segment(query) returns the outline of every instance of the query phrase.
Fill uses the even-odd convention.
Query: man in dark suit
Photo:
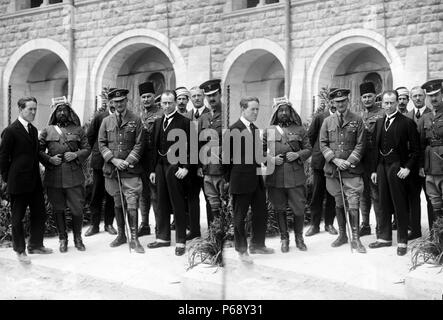
[[[319,147],[319,133],[324,119],[333,114],[336,110],[331,105],[327,110],[315,116],[309,128],[308,133],[309,141],[312,147],[311,165],[313,172],[313,185],[312,196],[310,204],[311,214],[311,225],[305,235],[307,236],[311,236],[320,232],[320,227],[319,227],[322,214],[324,211],[325,226],[325,230],[331,234],[336,236],[337,232],[333,225],[335,213],[335,199],[326,191],[326,178],[324,174],[323,168],[325,164],[325,159]],[[326,196],[326,201],[325,206],[323,206],[324,200]],[[335,88],[331,88],[331,92],[336,89]]]
[[[109,108],[97,114],[93,119],[87,131],[87,139],[92,151],[91,152],[90,165],[93,170],[93,184],[90,204],[91,212],[91,225],[85,233],[85,236],[91,236],[99,232],[99,225],[100,223],[103,200],[105,200],[104,217],[104,230],[113,235],[117,234],[117,232],[112,225],[114,218],[114,204],[113,197],[108,194],[105,189],[105,180],[102,169],[104,161],[98,147],[98,137],[100,126],[104,118],[116,111],[108,100]],[[108,90],[111,91],[115,90],[115,87]]]
[[[266,219],[266,193],[263,178],[261,172],[261,163],[265,159],[259,159],[260,153],[263,158],[262,149],[262,142],[259,136],[259,130],[253,123],[257,118],[259,110],[259,100],[255,97],[241,98],[240,104],[241,110],[241,118],[229,128],[229,136],[225,136],[224,143],[229,142],[229,154],[224,153],[224,163],[230,164],[227,172],[229,184],[229,191],[232,197],[234,224],[234,235],[235,249],[239,254],[240,260],[246,263],[253,263],[247,252],[248,248],[247,237],[245,226],[245,219],[250,205],[252,216],[251,215],[252,235],[249,246],[249,252],[252,254],[269,254],[274,252],[274,250],[265,246]]]
[[[432,226],[433,216],[433,207],[426,191],[425,175],[423,170],[413,170],[411,173],[409,188],[410,214],[410,232],[408,232],[408,240],[412,240],[421,237],[421,201],[420,196],[422,188],[424,190],[427,203],[428,219],[429,226]],[[418,125],[419,120],[426,114],[432,112],[432,110],[425,106],[425,91],[419,86],[418,86],[411,89],[410,96],[415,108],[407,112],[406,116],[413,120]]]
[[[156,241],[148,244],[148,248],[156,248],[170,246],[171,237],[170,218],[171,211],[175,217],[176,244],[175,255],[180,256],[185,253],[186,233],[185,196],[185,180],[191,168],[189,157],[189,144],[190,120],[176,111],[176,95],[174,91],[166,90],[161,96],[161,105],[164,111],[164,116],[154,121],[154,153],[149,168],[151,182],[157,184],[159,218],[156,222],[158,232],[156,235]]]
[[[377,241],[369,245],[370,248],[378,248],[392,245],[392,229],[391,218],[392,212],[395,212],[397,219],[397,254],[401,256],[406,254],[408,237],[407,231],[409,218],[408,185],[411,171],[416,170],[419,154],[419,138],[416,124],[412,120],[401,114],[397,108],[398,104],[398,95],[396,91],[388,90],[382,96],[382,104],[383,108],[386,112],[386,117],[377,120],[375,130],[375,143],[378,153],[373,155],[378,157],[374,164],[371,177],[372,182],[378,184],[381,207],[381,214],[376,217],[380,232],[377,236]]]
[[[50,254],[52,250],[43,246],[43,241],[46,216],[46,211],[42,185],[39,168],[39,151],[38,134],[37,129],[30,123],[34,120],[37,110],[37,100],[33,97],[22,98],[18,101],[19,115],[18,119],[5,129],[1,135],[0,154],[0,171],[3,179],[7,184],[6,192],[10,195],[11,203],[12,237],[13,249],[17,254],[18,260],[26,265],[32,263],[25,251],[25,235],[22,221],[25,215],[28,205],[30,209],[30,237],[28,243],[28,254]]]

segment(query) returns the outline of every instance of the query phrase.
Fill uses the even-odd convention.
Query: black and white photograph
[[[443,300],[443,1],[435,0],[0,0],[0,301],[38,300],[155,301],[175,318],[270,317],[280,301],[319,300],[339,301]]]

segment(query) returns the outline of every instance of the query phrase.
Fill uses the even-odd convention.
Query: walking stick
[[[346,230],[348,235],[349,240],[350,238],[350,243],[351,253],[353,253],[352,242],[351,238],[351,234],[349,222],[347,218],[348,216],[348,211],[346,205],[343,187],[343,184],[340,170],[341,169],[337,168],[339,179],[343,204],[344,205],[345,217]]]
[[[129,238],[130,234],[128,228],[128,224],[129,222],[126,211],[125,204],[123,197],[122,187],[121,183],[121,179],[119,174],[119,170],[116,168],[117,175],[119,187],[120,194],[122,205],[123,216],[125,224],[125,232],[127,235],[127,241],[129,249],[130,254],[131,252],[131,248]]]

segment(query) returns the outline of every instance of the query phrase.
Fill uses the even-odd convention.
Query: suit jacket
[[[110,115],[107,109],[106,111],[98,113],[93,119],[86,133],[88,142],[91,148],[91,157],[90,164],[92,169],[97,169],[101,170],[104,164],[104,160],[99,150],[98,144],[98,140],[99,130],[103,119]]]
[[[186,159],[181,159],[176,163],[175,163],[178,167],[185,168],[189,170],[193,170],[193,166],[190,163],[190,121],[188,118],[176,111],[176,112],[168,126],[166,130],[166,135],[173,129],[181,129],[186,136],[175,136],[175,139],[172,141],[168,141],[167,145],[169,149],[173,145],[180,140],[180,147],[175,154],[178,155],[178,152],[182,147],[186,147],[186,151],[185,155]],[[154,145],[151,159],[148,159],[148,172],[151,173],[155,172],[155,168],[159,160],[159,146],[160,130],[162,130],[163,123],[165,116],[163,115],[162,117],[155,120],[153,129],[154,135],[153,145]],[[182,139],[186,138],[186,140]]]
[[[262,141],[256,141],[254,147],[250,149],[246,147],[247,135],[250,138],[249,143],[253,142],[252,136],[242,121],[240,119],[231,126],[226,134],[232,134],[228,137],[224,136],[224,143],[229,142],[229,146],[230,150],[229,155],[229,159],[227,159],[227,153],[224,153],[224,163],[227,163],[226,170],[226,181],[230,181],[229,188],[230,194],[241,194],[252,193],[259,187],[264,187],[263,177],[257,173],[262,165],[256,161],[255,156],[252,163],[246,163],[250,158],[251,154],[247,155],[247,151],[253,151],[252,156],[256,153],[254,148],[258,148],[262,152]],[[238,131],[245,134],[239,141],[233,140],[233,134]],[[234,145],[235,142],[240,143],[240,145]]]
[[[319,142],[320,130],[324,119],[330,116],[330,112],[329,110],[315,116],[308,130],[308,136],[310,144],[312,147],[312,151],[311,166],[313,169],[322,170],[325,164],[325,159],[321,151],[319,146]]]
[[[32,125],[32,137],[21,124],[18,119],[5,129],[1,134],[0,153],[0,171],[3,179],[7,184],[7,193],[12,194],[19,194],[32,192],[36,190],[41,190],[42,186],[39,167],[39,155],[38,132],[36,128]]]
[[[415,116],[415,108],[406,113],[406,116],[411,119],[418,125],[419,118],[418,120]],[[430,108],[426,107],[424,107],[425,109],[421,115],[422,118],[423,116],[423,115],[427,113],[432,112],[432,110]]]
[[[394,134],[394,145],[396,146],[395,151],[399,154],[400,160],[400,166],[409,168],[412,171],[417,169],[420,151],[419,136],[415,122],[401,113],[397,113],[395,120],[391,124],[387,134]],[[377,158],[377,161],[372,161],[373,165],[372,172],[376,172],[377,164],[383,159],[379,151],[380,147],[382,132],[384,129],[386,116],[383,118],[377,119],[376,126],[374,131],[375,137],[375,144],[377,152],[373,156]]]

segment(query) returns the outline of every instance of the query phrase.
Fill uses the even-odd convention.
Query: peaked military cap
[[[200,89],[202,89],[203,90],[205,95],[210,95],[214,93],[215,93],[221,89],[220,82],[221,84],[221,80],[219,79],[211,79],[213,80],[209,80],[200,85]]]
[[[108,98],[109,100],[118,101],[125,99],[127,95],[129,92],[129,90],[125,89],[118,89],[118,88],[113,90],[108,93]]]
[[[139,92],[140,96],[144,94],[149,93],[155,94],[154,86],[153,82],[148,81],[148,82],[141,83],[139,86]]]
[[[371,82],[365,82],[361,84],[360,85],[360,95],[363,96],[364,94],[371,93],[375,94],[376,93],[374,84]]]
[[[428,81],[424,84],[423,84],[421,88],[424,89],[425,93],[428,95],[432,95],[441,91],[442,89],[442,87],[443,79],[435,79],[433,80]]]
[[[329,98],[334,101],[339,101],[347,99],[349,94],[350,94],[350,90],[348,89],[343,89],[339,88],[331,92],[330,91]]]

